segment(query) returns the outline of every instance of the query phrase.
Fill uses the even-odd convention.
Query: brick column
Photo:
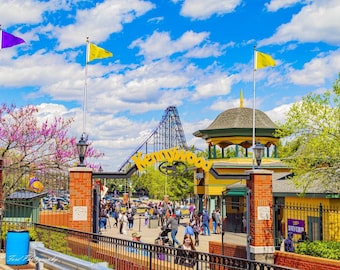
[[[85,232],[92,232],[92,209],[93,201],[92,190],[93,186],[92,179],[92,169],[84,167],[77,167],[69,169],[70,175],[70,213],[68,221],[68,225],[69,229],[79,230]]]
[[[272,208],[273,204],[272,183],[272,171],[257,169],[246,172],[250,174],[250,180],[247,181],[247,187],[250,191],[250,225],[250,259],[267,263],[273,263],[274,259],[273,254],[275,249],[273,235],[273,213]]]

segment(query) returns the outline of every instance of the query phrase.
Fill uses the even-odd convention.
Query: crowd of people
[[[158,227],[164,227],[171,229],[171,237],[173,245],[177,246],[181,245],[177,238],[178,228],[180,221],[183,217],[181,209],[181,205],[173,202],[167,202],[161,201],[156,203],[149,203],[149,207],[145,209],[143,214],[139,214],[139,218],[144,220],[144,226],[147,227],[151,219],[156,219]],[[221,233],[222,222],[220,212],[218,208],[213,211],[211,215],[209,215],[208,211],[204,209],[202,213],[198,213],[194,204],[191,203],[188,207],[189,215],[189,221],[185,223],[185,233],[193,237],[195,246],[199,246],[199,235],[211,235],[210,224],[212,222],[212,233],[217,234]],[[121,207],[119,200],[115,203],[101,201],[101,208],[99,220],[99,226],[100,230],[107,229],[109,217],[111,217],[115,220],[111,227],[117,227],[120,234],[126,235],[129,230],[134,230],[135,221],[137,213],[135,205],[128,205],[131,207]]]
[[[190,251],[195,251],[199,245],[200,235],[222,234],[222,220],[219,208],[217,208],[210,214],[205,208],[201,214],[196,209],[194,204],[190,204],[188,208],[189,212],[189,219],[184,223],[180,223],[182,216],[180,205],[170,202],[167,203],[163,202],[154,203],[149,207],[145,209],[143,213],[139,212],[138,215],[136,209],[132,204],[128,207],[122,207],[119,203],[113,204],[103,202],[101,204],[101,208],[99,220],[99,226],[101,230],[110,227],[118,228],[119,234],[127,235],[129,230],[133,231],[131,234],[133,242],[140,243],[136,246],[135,244],[127,247],[128,252],[144,252],[144,256],[148,256],[144,249],[143,251],[141,238],[142,234],[134,230],[136,215],[141,219],[139,226],[143,226],[148,227],[150,219],[157,220],[158,227],[168,229],[171,233],[171,245],[177,248],[175,263],[190,267],[194,267],[196,261],[195,257],[196,253]],[[292,233],[289,233],[287,238],[283,241],[282,246],[283,250],[287,252],[295,252],[293,237]],[[185,225],[183,237],[178,237],[179,226]],[[309,241],[305,231],[298,241]],[[246,222],[242,218],[242,231],[246,232]],[[108,224],[110,216],[114,221],[112,225]],[[159,259],[164,258],[165,254],[159,253]]]

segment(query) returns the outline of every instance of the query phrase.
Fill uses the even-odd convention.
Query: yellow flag
[[[270,55],[257,51],[256,52],[256,64],[255,69],[259,69],[264,68],[270,66],[276,66],[276,64],[274,60]]]
[[[89,55],[88,62],[89,62],[96,59],[101,59],[111,57],[114,55],[112,53],[106,50],[91,43],[89,45]]]

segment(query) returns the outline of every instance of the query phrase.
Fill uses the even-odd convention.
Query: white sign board
[[[258,220],[270,220],[270,207],[268,206],[258,206]]]
[[[87,206],[74,206],[73,209],[73,221],[87,221]]]

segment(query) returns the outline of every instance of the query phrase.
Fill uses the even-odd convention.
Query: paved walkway
[[[105,235],[114,237],[119,238],[131,240],[132,236],[131,235],[133,231],[139,232],[142,235],[141,240],[147,243],[154,244],[155,239],[158,237],[161,231],[161,227],[157,227],[157,220],[151,220],[151,228],[144,226],[144,219],[142,216],[141,218],[137,217],[134,222],[134,226],[133,230],[128,230],[127,235],[120,234],[117,227],[113,227],[114,223],[114,219],[110,218],[107,229],[102,231],[102,234]],[[209,252],[209,241],[222,242],[222,234],[213,234],[211,229],[211,236],[203,235],[199,235],[199,245],[197,248],[198,251],[203,252]],[[233,233],[229,232],[224,234],[224,243],[237,244],[246,246],[246,234],[242,233]],[[185,226],[186,221],[189,219],[187,218],[182,219],[178,230],[177,239],[181,244],[184,236]],[[169,237],[171,240],[171,233],[169,233]]]

